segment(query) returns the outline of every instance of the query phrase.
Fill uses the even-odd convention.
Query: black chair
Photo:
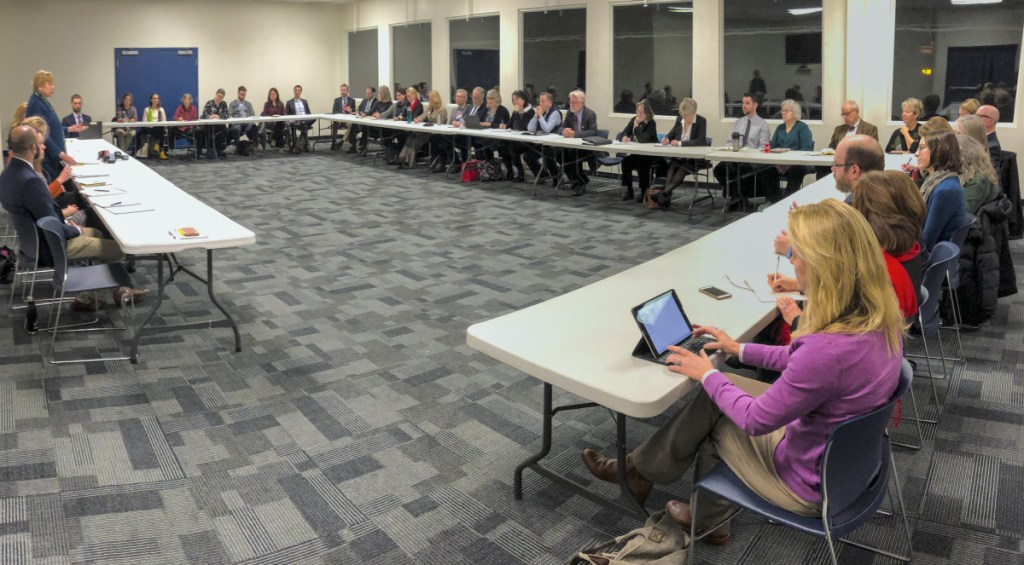
[[[698,493],[704,491],[729,501],[775,523],[826,539],[833,565],[838,563],[835,542],[839,541],[906,562],[912,559],[911,535],[891,448],[887,427],[896,403],[912,385],[913,371],[908,362],[904,360],[897,389],[889,402],[867,414],[849,419],[836,427],[829,436],[821,464],[822,516],[805,517],[783,510],[769,503],[745,485],[739,477],[724,463],[720,463],[694,485],[691,505],[692,515],[697,516]],[[874,517],[889,490],[890,473],[896,489],[899,512],[906,535],[907,555],[903,556],[842,538],[856,530]],[[707,535],[733,518],[737,512],[697,536],[695,519],[691,526],[691,539],[696,540]],[[696,546],[693,542],[690,553],[690,563],[694,563]]]
[[[53,279],[54,292],[59,294],[56,311],[51,311],[51,323],[48,328],[52,333],[49,356],[50,364],[59,364],[101,361],[128,360],[129,356],[123,355],[108,357],[60,360],[56,359],[55,346],[58,334],[62,328],[59,324],[66,293],[73,295],[78,293],[134,286],[130,276],[121,263],[92,265],[79,267],[69,266],[65,247],[66,243],[61,223],[57,218],[50,216],[39,219],[36,224],[42,231],[54,260]],[[79,329],[70,331],[94,331],[127,330],[127,322],[124,327]],[[134,311],[134,300],[130,303]],[[64,330],[71,326],[64,326]]]

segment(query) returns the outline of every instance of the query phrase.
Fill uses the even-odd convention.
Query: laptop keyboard
[[[699,337],[686,341],[681,347],[695,354],[699,354],[703,347],[708,343],[715,341],[713,337],[705,334]],[[659,361],[664,362],[671,353],[671,352],[659,356]]]

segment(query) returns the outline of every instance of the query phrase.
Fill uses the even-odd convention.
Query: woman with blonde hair
[[[27,102],[23,102],[17,106],[17,107],[10,123],[9,131],[18,125],[25,119],[26,115],[27,106]]]
[[[979,116],[973,115],[961,117],[956,123],[956,129],[959,134],[965,135],[973,139],[984,147],[988,147],[988,141],[983,120]]]
[[[70,166],[65,165],[58,176],[51,181],[48,174],[43,171],[42,162],[44,153],[40,153],[34,162],[33,167],[38,174],[48,183],[48,190],[51,197],[55,198],[65,192],[63,184],[72,178],[72,170]],[[13,123],[11,130],[15,127],[22,126],[28,126],[36,130],[45,139],[48,133],[48,126],[43,118],[36,116],[32,116]],[[9,164],[12,157],[8,155],[7,163]]]
[[[958,110],[959,119],[960,118],[975,114],[981,105],[979,100],[975,98],[969,98],[960,103]]]
[[[429,106],[413,119],[413,123],[431,123],[437,125],[441,125],[447,122],[447,110],[437,90],[431,90],[428,94]],[[420,148],[430,140],[431,134],[427,133],[411,133],[406,137],[404,145],[398,156],[398,168],[410,168],[415,164],[416,155]],[[410,87],[409,91],[416,92]],[[407,100],[409,95],[407,91]]]
[[[66,153],[64,131],[59,117],[49,100],[55,93],[54,76],[51,72],[40,70],[34,74],[32,82],[33,92],[27,103],[26,116],[38,116],[45,120],[49,130],[46,135],[46,151],[43,157],[43,168],[51,179],[60,175],[64,165],[75,165],[76,161]]]
[[[961,134],[957,136],[957,140],[963,162],[963,169],[959,176],[968,212],[976,215],[979,209],[996,198],[1001,192],[1000,182],[992,164],[987,146],[982,145],[970,136]]]
[[[918,119],[923,111],[923,104],[918,98],[908,98],[901,103],[901,118],[905,125],[894,131],[885,147],[886,152],[893,153],[914,153],[917,149],[917,143],[921,136],[919,129]]]
[[[720,460],[726,462],[742,481],[770,503],[802,516],[820,516],[822,503],[821,460],[830,434],[840,423],[876,409],[891,400],[897,388],[902,362],[904,324],[877,239],[862,214],[837,199],[795,208],[789,215],[790,255],[802,292],[809,298],[790,346],[774,346],[737,342],[721,330],[711,326],[697,327],[694,335],[709,334],[718,339],[704,347],[738,357],[744,363],[781,372],[780,378],[770,385],[717,371],[704,351],[699,356],[672,345],[668,369],[703,384],[699,392],[626,459],[626,480],[638,500],[646,499],[654,483],[667,484],[676,480],[696,462],[696,481]],[[729,514],[728,503],[719,499],[701,497],[697,517],[684,502],[669,501],[666,513],[688,530],[695,519],[698,531],[716,528]],[[618,462],[588,449],[582,455],[587,468],[599,479],[618,482]],[[709,542],[722,545],[729,540],[728,523],[706,536]]]

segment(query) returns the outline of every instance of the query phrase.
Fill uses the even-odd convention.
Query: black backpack
[[[13,280],[13,278],[16,268],[17,261],[15,252],[7,246],[0,246],[0,284],[10,284]]]

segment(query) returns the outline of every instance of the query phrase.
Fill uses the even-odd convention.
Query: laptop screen
[[[636,312],[636,319],[644,328],[655,351],[655,356],[660,356],[666,351],[668,346],[678,344],[691,336],[692,330],[672,292],[668,291],[644,303]]]

